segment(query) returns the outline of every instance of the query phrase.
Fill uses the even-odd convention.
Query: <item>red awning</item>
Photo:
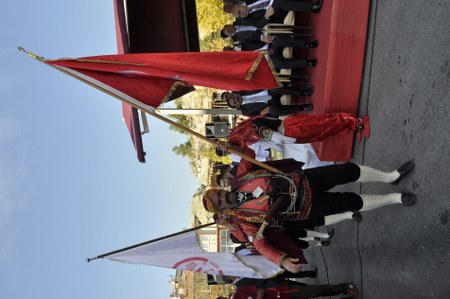
[[[145,153],[143,147],[142,136],[140,127],[139,116],[137,109],[125,103],[122,103],[123,117],[124,120],[130,133],[130,136],[136,151],[139,162],[145,163]],[[115,0],[114,3],[115,23],[116,29],[117,49],[119,54],[123,54],[130,53],[128,33],[125,12],[124,4],[124,0]]]

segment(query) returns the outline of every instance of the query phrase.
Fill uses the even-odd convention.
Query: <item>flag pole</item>
[[[176,122],[171,120],[156,113],[152,110],[145,107],[146,106],[135,102],[133,102],[118,95],[100,86],[96,85],[89,81],[83,78],[77,76],[65,70],[46,63],[46,59],[31,52],[26,51],[23,47],[19,46],[18,50],[25,53],[29,56],[54,68],[88,85],[132,106],[156,118],[190,134],[207,142],[217,147],[218,142],[208,138],[188,128],[181,125]],[[282,172],[276,168],[256,160],[236,150],[230,148],[226,151],[237,155],[244,159],[249,161],[259,166],[272,172],[282,174]]]
[[[196,227],[178,232],[154,239],[143,242],[110,252],[99,255],[95,257],[90,258],[86,258],[86,261],[89,262],[93,260],[99,259],[103,259],[105,257],[122,252],[136,248],[153,243],[159,241],[169,238],[177,236],[182,234],[191,232],[215,224],[215,222],[211,222],[211,223],[204,224]]]

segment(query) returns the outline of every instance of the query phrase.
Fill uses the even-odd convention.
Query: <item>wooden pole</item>
[[[33,53],[25,51],[22,47],[18,47],[19,51],[24,52],[29,56],[50,66],[72,77],[115,98],[128,104],[152,116],[173,126],[207,142],[217,147],[217,142],[202,135],[167,118],[160,115],[156,113],[152,107],[143,104],[137,101],[135,102],[128,99],[122,97],[106,89],[91,82],[84,78],[75,75],[63,69],[50,64],[46,63],[47,60]],[[240,152],[230,148],[228,151],[239,156],[244,159],[249,161],[259,166],[272,172],[281,174],[282,172],[279,170],[266,164],[256,160]]]

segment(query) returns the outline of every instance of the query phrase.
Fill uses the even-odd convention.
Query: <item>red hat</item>
[[[213,189],[209,189],[204,195],[202,199],[202,201],[204,209],[212,213],[220,213],[220,211],[214,204],[211,199],[211,191],[215,190]]]

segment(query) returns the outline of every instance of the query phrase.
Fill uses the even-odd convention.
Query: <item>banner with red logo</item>
[[[128,250],[106,256],[105,257],[111,260],[139,264],[143,264],[167,268],[197,272],[201,272],[213,275],[229,275],[241,277],[262,278],[267,278],[275,275],[281,271],[277,265],[260,255],[256,255],[238,256],[234,253],[228,252],[205,252],[200,248],[196,233],[192,231],[174,237],[165,239]]]

